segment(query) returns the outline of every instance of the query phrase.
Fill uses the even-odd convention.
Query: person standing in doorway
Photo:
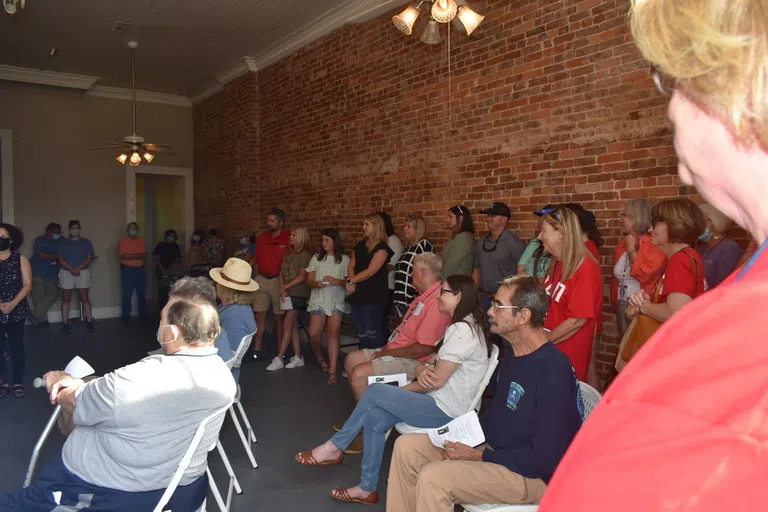
[[[473,257],[473,280],[481,291],[480,302],[482,310],[487,313],[493,296],[504,279],[516,275],[518,262],[525,249],[525,243],[507,229],[511,211],[506,204],[499,202],[494,202],[491,207],[480,212],[487,215],[487,221],[489,233],[477,240]]]
[[[46,229],[46,233],[37,237],[34,242],[33,254],[30,260],[32,272],[32,290],[31,294],[34,306],[34,310],[27,315],[34,326],[48,326],[47,314],[48,310],[58,297],[58,277],[57,248],[61,235],[61,226],[56,223],[49,223]]]
[[[256,247],[253,262],[255,280],[259,288],[254,294],[252,306],[256,319],[257,331],[254,340],[253,357],[258,360],[262,357],[263,337],[266,324],[266,315],[271,305],[275,320],[275,330],[276,340],[282,340],[283,320],[283,312],[281,308],[280,285],[279,278],[282,260],[290,245],[290,232],[283,229],[286,216],[285,212],[278,208],[272,208],[266,215],[266,231],[262,232],[256,240]]]
[[[59,283],[62,293],[61,309],[64,335],[71,334],[72,325],[69,316],[71,293],[73,289],[77,289],[86,321],[86,329],[89,333],[95,331],[92,315],[89,293],[91,285],[91,279],[89,266],[95,255],[92,244],[88,239],[81,237],[81,223],[77,220],[70,220],[69,225],[70,238],[62,240],[58,247],[58,260],[61,267],[59,273]]]
[[[158,287],[158,309],[162,311],[169,299],[171,285],[173,284],[175,277],[183,277],[185,270],[182,261],[182,256],[181,249],[177,243],[178,235],[175,229],[170,229],[165,231],[164,240],[157,244],[153,252],[153,261]]]
[[[147,253],[145,240],[138,236],[140,226],[135,222],[130,222],[127,226],[126,236],[121,239],[118,245],[118,250],[121,267],[122,297],[122,322],[127,325],[130,316],[132,295],[135,289],[137,295],[138,313],[141,318],[147,318],[146,294],[147,280],[145,265]]]

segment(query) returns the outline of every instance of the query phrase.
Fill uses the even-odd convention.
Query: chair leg
[[[232,469],[231,465],[220,441],[217,441],[216,446],[223,461],[225,467],[229,475],[233,479],[234,489],[237,494],[242,494],[242,490],[238,480]]]
[[[244,434],[236,415],[234,411],[234,407],[230,407],[229,412],[239,436],[245,449],[253,468],[257,468],[258,466],[253,455],[251,448]]]
[[[243,407],[242,406],[240,401],[237,401],[236,404],[245,424],[247,431],[248,429],[249,438],[251,443],[256,443],[258,441],[248,419]]]
[[[207,466],[206,471],[208,476],[210,488],[218,505],[221,512],[228,512],[228,508],[225,504],[217,487],[214,481],[211,473],[209,468]]]

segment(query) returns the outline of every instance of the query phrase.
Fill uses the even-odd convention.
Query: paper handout
[[[483,432],[476,412],[473,410],[436,429],[429,429],[427,433],[432,444],[443,449],[446,442],[459,442],[471,447],[475,447],[485,442],[485,437]]]
[[[75,378],[81,379],[87,376],[94,374],[95,370],[86,362],[78,356],[75,356],[66,367],[64,371],[68,374]]]
[[[285,297],[281,299],[281,307],[282,311],[293,310],[293,307],[291,297],[286,295]]]
[[[400,387],[406,386],[408,383],[407,377],[405,373],[401,373],[397,374],[386,375],[376,376],[372,376],[368,377],[368,385],[372,384],[379,383],[396,385]]]

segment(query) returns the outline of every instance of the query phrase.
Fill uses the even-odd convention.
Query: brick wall
[[[647,65],[633,46],[627,24],[628,0],[541,1],[474,1],[473,8],[488,16],[471,38],[453,29],[449,72],[447,42],[433,47],[399,33],[390,22],[391,13],[360,25],[346,26],[258,73],[240,79],[195,109],[196,210],[200,224],[216,224],[230,231],[250,224],[260,231],[264,211],[277,204],[290,213],[290,224],[307,226],[315,238],[322,227],[340,226],[349,246],[359,235],[363,214],[384,209],[392,214],[399,232],[407,214],[422,214],[428,222],[428,237],[441,249],[447,233],[443,225],[447,208],[459,202],[476,212],[494,200],[506,201],[514,210],[510,226],[522,238],[531,239],[538,223],[530,211],[550,202],[578,201],[595,211],[607,245],[601,250],[607,291],[612,251],[618,240],[618,215],[626,199],[648,195],[652,200],[694,193],[679,182],[665,100],[654,88]],[[607,305],[605,334],[599,345],[600,368],[604,375],[616,353],[616,330],[612,313]],[[484,217],[475,216],[476,225],[484,229]]]

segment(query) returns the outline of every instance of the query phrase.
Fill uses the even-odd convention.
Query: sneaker
[[[271,363],[267,366],[266,370],[269,371],[275,371],[284,368],[284,365],[281,359],[277,357],[275,357]]]
[[[305,364],[303,358],[299,356],[293,356],[290,360],[288,364],[285,365],[285,368],[296,368],[305,366]]]
[[[63,334],[66,336],[71,334],[72,330],[72,325],[71,321],[63,324]]]
[[[95,332],[95,328],[94,323],[93,321],[86,323],[86,331],[89,332]]]

